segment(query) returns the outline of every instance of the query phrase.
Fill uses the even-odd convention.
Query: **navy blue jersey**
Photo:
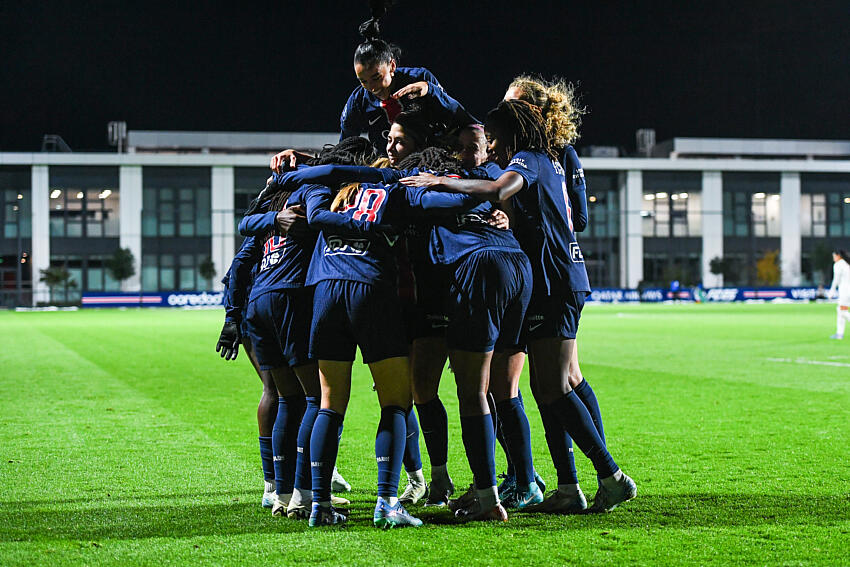
[[[263,213],[258,213],[244,216],[240,222],[238,228],[240,234],[244,236],[260,236],[274,229],[276,218],[278,211],[268,211]]]
[[[419,188],[409,188],[399,184],[362,184],[356,202],[338,213],[329,213],[330,191],[326,188],[314,189],[307,193],[307,214],[310,224],[316,223],[322,214],[336,216],[350,221],[371,223],[371,229],[358,235],[326,225],[322,227],[322,234],[316,244],[307,280],[309,286],[325,280],[348,280],[371,284],[396,285],[396,268],[394,247],[398,241],[400,232],[417,216],[426,211],[457,211],[470,209],[479,203],[475,200],[463,195],[425,191]],[[389,226],[396,227],[396,231],[385,230]]]
[[[456,214],[450,217],[444,216],[434,219],[434,225],[431,231],[430,244],[430,257],[433,262],[441,264],[453,264],[469,253],[483,249],[509,251],[521,251],[521,247],[511,230],[500,229],[492,226],[485,221],[492,215],[493,205],[489,202],[484,202],[465,212]]]
[[[340,140],[366,132],[375,149],[382,154],[386,153],[387,136],[390,126],[390,120],[378,97],[368,91],[362,85],[355,88],[346,103],[340,117]],[[429,83],[429,94],[422,99],[423,106],[422,111],[428,115],[430,122],[445,124],[447,128],[461,127],[477,121],[455,100],[446,94],[436,77],[425,68],[397,67],[393,79],[393,89],[397,90],[416,82],[425,81]]]
[[[571,216],[573,224],[573,228],[575,232],[581,232],[586,228],[588,220],[588,210],[586,196],[586,181],[583,168],[573,147],[569,145],[564,148],[560,154],[560,161],[564,170],[568,193],[571,206]]]
[[[266,230],[253,237],[252,251],[256,262],[259,266],[252,290],[251,299],[272,290],[303,287],[306,280],[307,271],[312,253],[318,234],[314,230],[299,231],[282,236],[274,234],[263,239],[274,230],[274,216],[277,211],[269,211],[262,219],[271,224]],[[299,188],[288,199],[286,206],[304,204],[304,194],[307,189]]]
[[[516,235],[535,269],[535,277],[542,277],[547,294],[567,289],[574,291],[591,291],[582,254],[576,239],[573,221],[572,208],[563,166],[541,152],[519,151],[513,158],[505,170],[516,172],[524,178],[527,186],[512,197],[512,203],[517,214]]]
[[[435,263],[452,264],[467,253],[484,248],[518,250],[518,243],[510,231],[492,227],[484,221],[492,213],[493,204],[486,202],[460,213],[436,214],[414,216],[409,219],[412,223],[405,231],[411,260],[415,268],[422,265],[426,249],[430,243],[429,258]],[[404,177],[420,174],[420,169],[404,170],[355,166],[324,165],[307,168],[277,176],[274,181],[283,186],[311,181],[329,184],[337,184],[356,180],[387,185],[393,184]],[[500,175],[503,171],[494,164],[486,164],[473,170],[469,175],[473,177],[490,178]],[[400,222],[397,217],[393,222]]]
[[[488,161],[476,167],[473,171],[473,173],[477,172],[481,173],[476,177],[484,178],[488,178],[492,180],[498,179],[504,171],[494,162]]]
[[[223,300],[226,314],[225,321],[241,323],[244,318],[245,310],[256,273],[255,264],[250,248],[251,244],[246,239],[234,257],[223,281],[225,285]]]
[[[331,228],[347,236],[357,238],[370,231],[372,223],[367,219],[347,219],[325,210],[316,212],[311,224],[313,230],[303,230],[295,231],[284,236],[274,235],[264,239],[268,233],[274,229],[275,211],[253,215],[245,222],[247,228],[252,228],[258,235],[247,237],[252,241],[246,247],[258,269],[251,290],[250,301],[268,291],[304,287],[309,267],[318,236],[317,229]],[[330,190],[325,186],[307,184],[296,189],[287,200],[285,207],[300,205],[306,207],[308,195],[322,195],[326,202],[330,203]]]
[[[430,230],[429,249],[430,258],[434,263],[450,265],[473,251],[485,249],[512,251],[520,250],[519,244],[511,231],[493,227],[485,221],[493,213],[494,205],[489,202],[483,202],[468,210],[450,215],[443,214],[429,217],[426,221],[432,226]],[[386,168],[379,170],[387,183],[424,172],[416,168],[409,170],[401,170]],[[469,172],[468,176],[473,177],[494,179],[493,174],[501,175],[501,169],[494,165],[495,169],[487,168],[485,164]],[[421,233],[421,223],[413,233]],[[416,239],[411,243],[415,246]]]

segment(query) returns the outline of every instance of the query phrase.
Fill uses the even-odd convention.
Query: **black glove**
[[[216,352],[220,352],[220,356],[227,360],[235,360],[238,354],[240,338],[238,325],[234,322],[225,322],[220,335],[216,348]]]

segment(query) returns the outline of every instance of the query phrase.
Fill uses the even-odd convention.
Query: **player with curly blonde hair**
[[[547,80],[522,74],[513,80],[506,91],[505,100],[517,99],[525,101],[539,108],[543,118],[550,147],[557,153],[565,172],[573,172],[567,179],[575,232],[583,231],[587,222],[586,189],[583,169],[571,145],[578,139],[582,116],[587,112],[580,104],[574,85],[562,79]],[[578,485],[571,440],[557,434],[556,418],[543,407],[541,412],[548,443],[552,452],[558,474],[558,490],[550,494],[544,503],[530,508],[536,511],[552,512],[579,511],[585,506],[585,499]],[[568,382],[590,413],[594,425],[603,443],[605,438],[601,412],[594,391],[583,376],[578,363],[577,348],[574,347],[569,365]]]
[[[562,79],[546,80],[528,75],[520,75],[511,82],[504,98],[524,100],[538,107],[544,119],[547,136],[552,147],[562,151],[566,146],[574,144],[580,137],[579,130],[583,116],[587,111],[580,103],[574,85]]]

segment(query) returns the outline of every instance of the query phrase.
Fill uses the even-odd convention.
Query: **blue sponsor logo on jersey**
[[[365,239],[344,239],[338,236],[329,236],[326,241],[326,245],[324,251],[324,256],[343,255],[354,255],[361,256],[366,254],[371,244],[369,240]]]
[[[579,185],[584,184],[585,175],[583,170],[584,169],[580,168],[573,171],[573,181],[574,185]]]

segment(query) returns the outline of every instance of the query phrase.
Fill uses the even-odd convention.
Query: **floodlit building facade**
[[[0,153],[0,304],[5,306],[77,301],[87,291],[157,291],[221,289],[220,281],[242,239],[235,228],[249,202],[266,183],[270,155],[283,148],[315,149],[338,140],[336,133],[297,133],[129,132],[127,153]],[[780,286],[828,284],[829,250],[836,247],[850,248],[850,141],[676,139],[653,146],[650,157],[582,157],[588,185],[589,225],[579,238],[593,287],[637,288],[640,284],[666,287],[672,279],[708,287],[758,284],[755,264],[769,252],[779,251]],[[104,263],[120,247],[132,251],[136,274],[120,283],[112,279]],[[50,289],[41,279],[42,269],[64,267],[71,277]],[[711,260],[726,259],[727,278],[711,272]],[[198,266],[212,260],[216,276],[205,281]]]

